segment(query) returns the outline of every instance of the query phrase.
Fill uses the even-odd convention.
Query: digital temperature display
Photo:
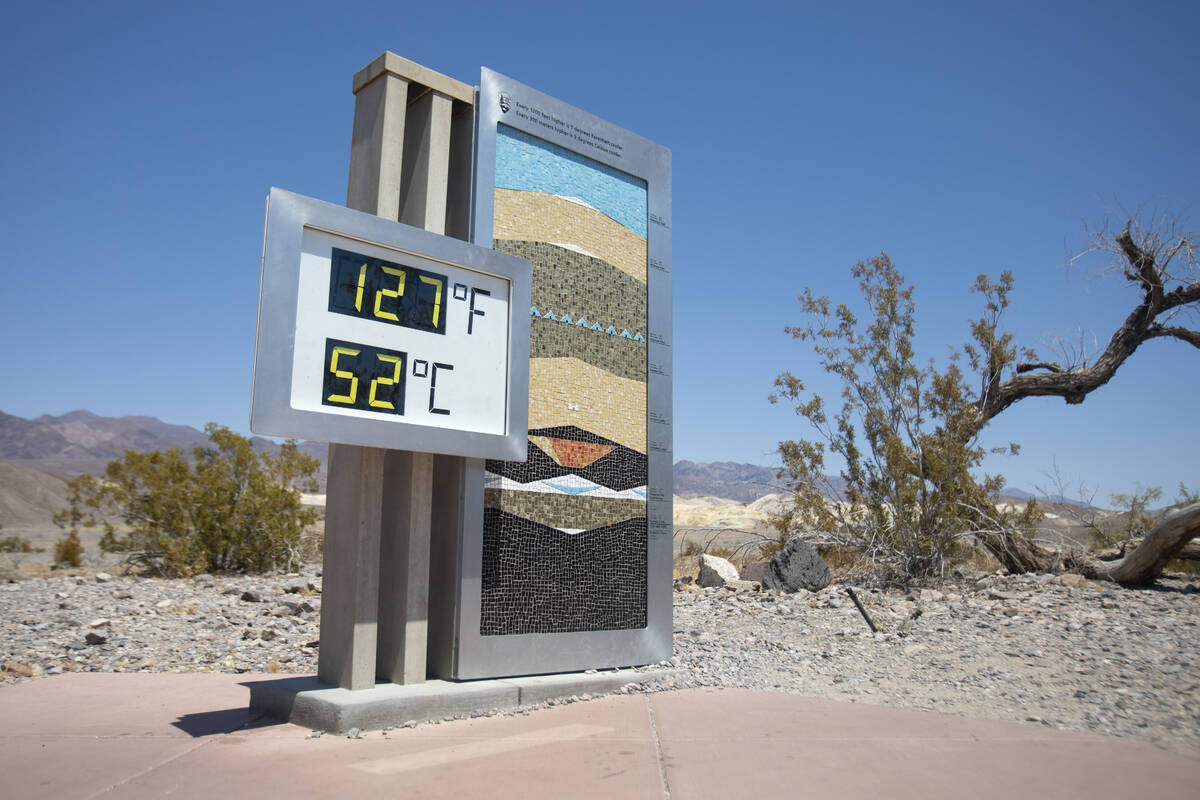
[[[528,309],[529,262],[460,241],[279,190],[272,190],[268,207],[250,430],[259,433],[388,448],[488,457],[524,455],[525,407],[513,405],[513,384],[527,387],[528,314],[513,315],[513,302]]]
[[[402,415],[404,411],[407,353],[332,339],[326,339],[325,360],[328,368],[324,376],[322,404]]]
[[[440,334],[445,334],[446,315],[443,307],[446,296],[447,276],[422,270],[340,249],[333,248],[332,263],[328,311]]]

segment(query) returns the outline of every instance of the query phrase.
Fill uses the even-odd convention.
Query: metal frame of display
[[[484,68],[476,101],[476,136],[471,240],[483,247],[492,247],[497,125],[505,125],[645,181],[647,190],[647,538],[647,626],[637,629],[495,635],[480,634],[483,530],[483,462],[468,461],[459,488],[463,502],[451,572],[456,594],[446,593],[435,601],[441,608],[430,612],[452,620],[452,641],[442,641],[436,656],[440,674],[457,679],[545,673],[654,663],[669,657],[672,651],[672,473],[671,227],[670,150],[497,73]],[[503,110],[502,103],[537,109],[550,124],[535,121],[539,115],[521,117]]]
[[[528,388],[529,350],[526,322],[515,314],[527,314],[530,294],[530,269],[527,261],[424,230],[272,187],[269,197],[263,260],[252,395],[251,427],[256,433],[413,451],[496,458],[524,458],[526,444],[527,404],[518,396]],[[501,434],[428,426],[403,420],[373,419],[302,410],[292,407],[293,337],[297,327],[299,274],[301,267],[301,242],[305,229],[325,232],[346,242],[371,245],[411,265],[434,270],[448,267],[497,277],[508,282],[510,290],[507,326],[509,367],[506,390],[505,431]]]

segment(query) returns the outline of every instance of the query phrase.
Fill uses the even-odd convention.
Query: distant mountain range
[[[0,460],[59,476],[70,477],[84,473],[101,474],[109,461],[121,457],[126,450],[144,452],[174,448],[188,452],[196,447],[210,444],[207,435],[191,426],[169,424],[149,416],[102,417],[86,410],[77,410],[59,416],[43,415],[34,419],[27,419],[0,412]],[[326,457],[327,444],[305,441],[300,448],[324,462]],[[257,448],[275,448],[274,443],[254,436],[253,441]]]
[[[67,478],[83,473],[100,474],[110,460],[120,458],[126,449],[141,452],[172,448],[186,451],[209,444],[207,435],[191,426],[169,424],[150,416],[103,417],[86,410],[77,410],[59,416],[45,415],[28,419],[0,412],[0,460]],[[769,493],[784,491],[784,482],[776,477],[777,468],[729,462],[699,463],[683,460],[675,463],[675,493],[710,495],[749,503]],[[318,442],[301,442],[301,449],[325,462],[328,445]],[[254,438],[257,447],[275,447],[269,440]]]
[[[768,494],[786,491],[786,482],[776,476],[780,469],[746,463],[722,462],[698,463],[682,459],[674,464],[674,493],[678,495],[707,495],[745,502],[751,502]]]
[[[150,416],[102,417],[84,409],[57,416],[43,415],[34,419],[27,419],[0,412],[0,460],[67,478],[83,473],[101,474],[109,460],[121,457],[125,450],[144,452],[161,449],[176,448],[186,451],[208,444],[207,435],[191,426],[169,424]],[[723,462],[702,463],[682,460],[674,464],[674,493],[680,495],[708,495],[748,503],[769,494],[787,491],[786,480],[777,477],[779,468],[745,463]],[[319,442],[301,442],[300,449],[322,461],[320,479],[323,486],[327,444]],[[1007,489],[1005,496],[1027,498],[1033,496],[1019,490]],[[269,440],[254,437],[255,447],[275,448]],[[840,490],[842,481],[836,478],[830,481]]]

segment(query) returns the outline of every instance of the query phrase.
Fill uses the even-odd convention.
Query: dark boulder
[[[815,592],[828,586],[832,577],[830,569],[820,557],[814,548],[800,537],[796,536],[789,540],[785,547],[776,552],[761,576],[763,589],[792,593],[802,589]]]

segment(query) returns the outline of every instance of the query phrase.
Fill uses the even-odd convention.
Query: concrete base
[[[432,680],[410,685],[382,683],[368,689],[348,690],[321,683],[313,675],[249,683],[251,712],[316,730],[342,734],[353,728],[369,730],[460,715],[539,704],[549,700],[577,695],[607,693],[631,683],[639,684],[670,674],[672,670],[621,670],[570,673],[460,682]]]

